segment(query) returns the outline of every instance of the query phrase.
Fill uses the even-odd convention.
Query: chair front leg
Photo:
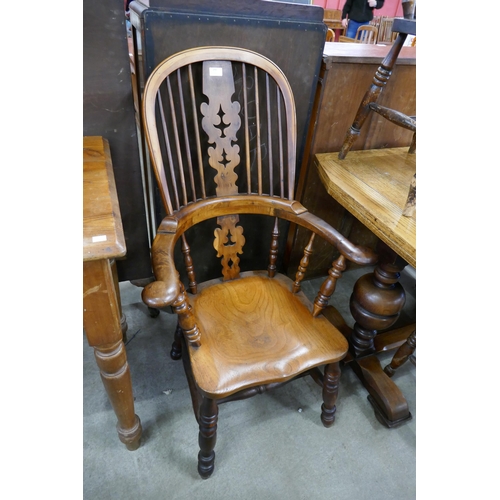
[[[336,402],[338,394],[339,382],[341,372],[339,362],[337,362],[326,365],[323,380],[323,400],[321,418],[322,422],[325,427],[329,427],[333,425],[335,419],[336,409]]]
[[[170,355],[172,360],[177,360],[181,359],[182,355],[182,337],[183,333],[179,323],[178,321],[176,328],[174,336],[174,340],[172,344]]]
[[[215,454],[214,450],[216,442],[218,411],[218,406],[215,400],[204,397],[200,408],[199,423],[199,441],[200,451],[198,455],[198,472],[203,479],[210,477],[214,470],[214,466]]]

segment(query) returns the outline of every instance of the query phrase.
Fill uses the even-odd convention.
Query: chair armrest
[[[307,211],[295,217],[289,219],[297,223],[303,227],[313,231],[336,248],[345,258],[359,265],[373,265],[377,263],[378,259],[377,253],[370,248],[354,244],[331,226],[320,218]]]
[[[364,265],[376,264],[378,258],[377,254],[371,249],[353,244],[339,232],[320,218],[311,213],[297,201],[266,196],[250,195],[235,195],[222,198],[208,198],[186,206],[180,209],[175,216],[164,218],[160,225],[157,238],[153,244],[152,255],[156,267],[161,266],[161,275],[166,277],[156,276],[158,281],[166,280],[168,275],[177,276],[173,261],[173,251],[175,243],[182,233],[194,225],[204,220],[228,214],[259,214],[279,217],[300,225],[318,234],[335,247],[349,260],[357,264]],[[167,243],[169,255],[165,255]],[[159,239],[160,234],[164,234],[164,238]],[[170,240],[165,238],[169,235],[173,238]]]
[[[160,309],[168,306],[172,304],[178,296],[180,292],[179,274],[175,267],[174,258],[174,252],[175,244],[179,236],[176,232],[170,233],[159,232],[155,238],[151,250],[151,254],[156,280],[145,287],[142,293],[142,300],[150,307]]]

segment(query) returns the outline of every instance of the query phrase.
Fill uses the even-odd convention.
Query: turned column
[[[404,289],[398,281],[400,277],[400,272],[408,264],[384,243],[380,242],[378,249],[379,263],[373,272],[362,276],[355,284],[350,300],[350,309],[355,322],[350,340],[351,353],[356,357],[364,356],[375,351],[374,344],[374,339],[378,331],[387,329],[395,323],[398,318],[406,300]]]

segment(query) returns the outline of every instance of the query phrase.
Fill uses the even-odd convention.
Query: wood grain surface
[[[244,388],[266,383],[283,382],[313,367],[337,361],[344,357],[347,349],[347,341],[324,316],[312,317],[312,306],[302,292],[291,296],[293,282],[281,274],[269,279],[266,272],[243,272],[241,279],[222,283],[219,279],[202,284],[197,295],[190,297],[196,321],[200,329],[203,341],[200,348],[190,348],[194,376],[201,391],[222,398]]]
[[[117,196],[112,164],[108,141],[100,136],[88,136],[83,138],[83,261],[122,257],[127,253],[121,219],[120,209]]]
[[[315,164],[322,182],[329,194],[399,255],[416,269],[416,215],[409,217],[402,216],[413,175],[416,171],[416,154],[408,154],[408,147],[373,150],[351,151],[344,160],[338,160],[338,153],[315,154]]]

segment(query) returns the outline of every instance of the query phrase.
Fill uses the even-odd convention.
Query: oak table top
[[[338,160],[338,153],[315,154],[315,164],[322,182],[329,194],[409,264],[416,269],[416,216],[406,217],[402,215],[412,178],[416,170],[416,154],[408,154],[408,147],[372,150],[350,151],[344,160]]]
[[[126,253],[126,248],[111,159],[108,141],[100,136],[88,136],[83,138],[83,260],[88,261],[123,257]]]

